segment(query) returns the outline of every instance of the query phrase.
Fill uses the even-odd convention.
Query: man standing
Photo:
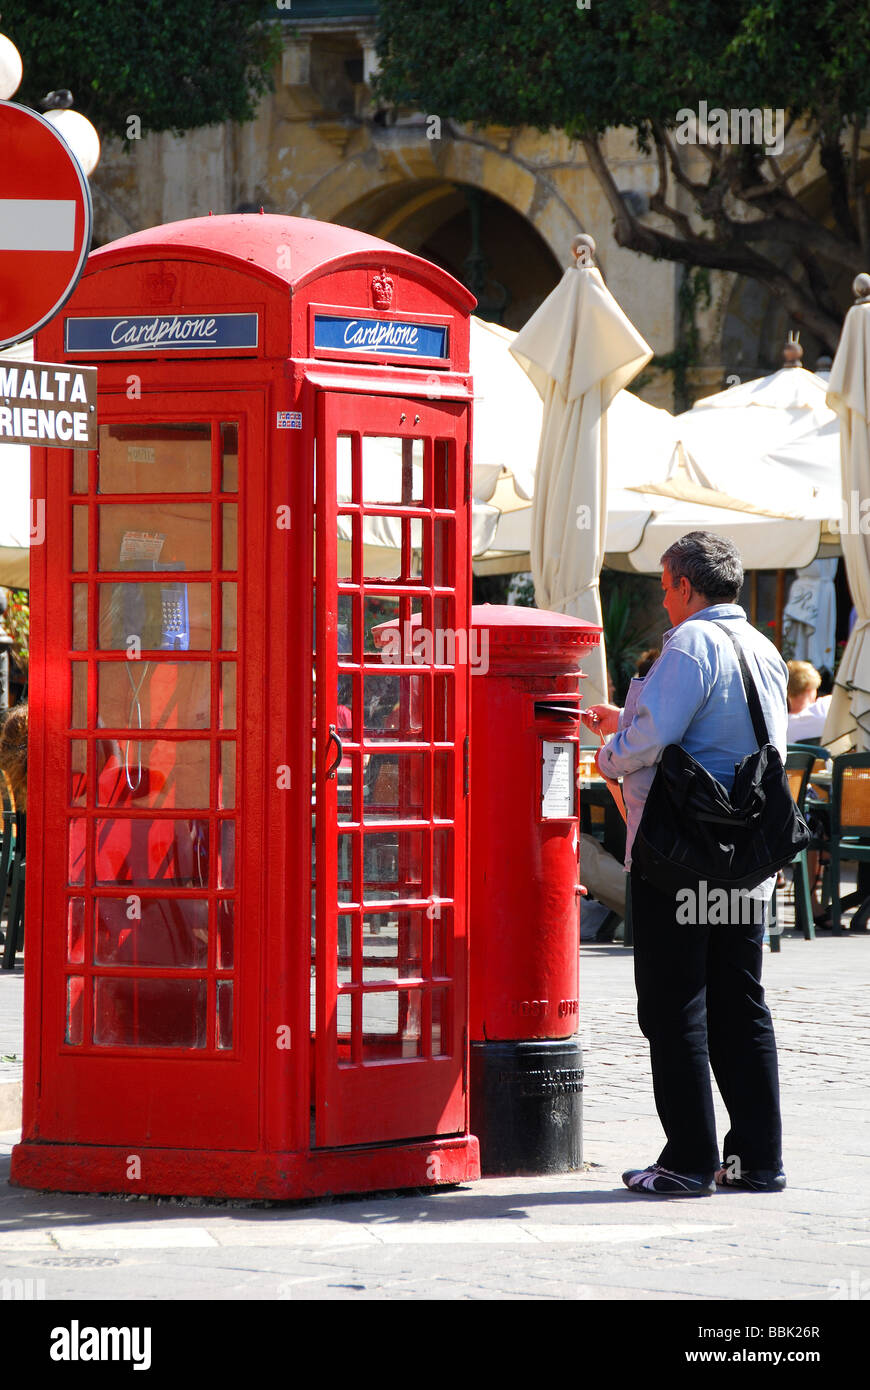
[[[665,894],[632,867],[631,883],[635,973],[640,1028],[649,1042],[655,1102],[667,1141],[656,1163],[622,1174],[632,1192],[663,1196],[709,1195],[717,1184],[749,1191],[776,1191],[784,1188],[776,1045],[761,983],[764,920],[774,878],[752,890],[749,912],[746,897],[721,920],[707,921],[705,912],[685,913],[686,891]],[[612,738],[597,753],[598,770],[607,778],[622,777],[627,816],[626,867],[630,867],[631,847],[662,752],[668,744],[680,744],[730,792],[737,764],[757,747],[736,653],[728,635],[714,624],[724,622],[740,643],[756,684],[769,736],[784,759],[786,750],[786,665],[776,648],[750,625],[737,601],[744,579],[740,555],[730,541],[710,533],[692,532],[673,544],[662,557],[663,604],[671,621],[661,655],[645,678],[633,680],[624,710],[601,704],[583,712],[586,726]],[[719,1159],[709,1067],[711,1066],[731,1122]]]

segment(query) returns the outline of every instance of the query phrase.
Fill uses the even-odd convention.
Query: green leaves
[[[270,73],[280,53],[279,25],[263,25],[263,0],[210,0],[209,5],[192,5],[182,0],[148,0],[148,4],[131,4],[129,0],[93,0],[68,8],[34,4],[32,0],[2,0],[2,28],[20,50],[24,64],[24,83],[14,99],[38,109],[41,97],[51,90],[70,87],[78,109],[91,119],[102,136],[124,137],[127,118],[132,114],[140,116],[143,131],[184,130],[229,119],[243,121],[252,118],[260,95],[270,86]]]

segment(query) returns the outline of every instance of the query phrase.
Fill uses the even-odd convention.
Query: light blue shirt
[[[734,604],[712,604],[665,633],[661,655],[645,678],[632,680],[617,732],[603,747],[598,758],[601,771],[608,777],[622,777],[627,819],[626,868],[630,866],[632,845],[661,754],[668,744],[679,744],[730,792],[738,762],[758,747],[744,691],[737,654],[726,633],[715,626],[714,621],[726,622],[742,647],[757,688],[769,738],[785,761],[787,740],[787,665],[774,645],[748,622],[743,608]],[[774,880],[770,879],[753,891],[753,896],[769,896]]]

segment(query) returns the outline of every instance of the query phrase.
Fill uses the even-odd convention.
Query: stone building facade
[[[253,122],[200,128],[179,137],[166,133],[124,143],[109,138],[93,181],[97,245],[151,225],[213,212],[267,211],[342,223],[381,237],[441,264],[475,292],[483,315],[515,329],[522,325],[571,263],[570,241],[581,230],[596,238],[598,264],[617,300],[658,355],[672,352],[682,332],[678,294],[685,268],[624,250],[615,243],[609,206],[582,149],[559,132],[459,125],[443,114],[385,110],[372,99],[371,77],[376,68],[374,0],[276,0],[285,28],[283,53],[271,93],[263,99]],[[744,379],[780,366],[780,349],[791,323],[759,286],[714,272],[710,278],[711,302],[695,313],[703,352],[689,370],[687,387],[692,398],[720,388],[730,372]],[[655,160],[637,149],[632,131],[617,129],[606,136],[605,154],[626,197],[644,202],[657,186]],[[684,409],[670,371],[648,370],[640,393],[653,404]],[[819,179],[810,164],[803,179]],[[812,347],[804,363],[814,366]]]

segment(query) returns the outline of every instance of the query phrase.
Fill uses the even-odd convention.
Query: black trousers
[[[772,1022],[761,985],[762,943],[767,904],[761,914],[747,911],[745,902],[728,923],[718,923],[716,911],[687,914],[684,898],[660,892],[633,868],[631,882],[635,974],[640,1028],[649,1042],[655,1102],[667,1141],[657,1162],[674,1171],[709,1176],[721,1165],[716,1134],[710,1067],[728,1112],[731,1126],[722,1143],[722,1161],[734,1171],[781,1167],[781,1126],[777,1056]],[[701,916],[701,922],[685,922],[686,915]]]

